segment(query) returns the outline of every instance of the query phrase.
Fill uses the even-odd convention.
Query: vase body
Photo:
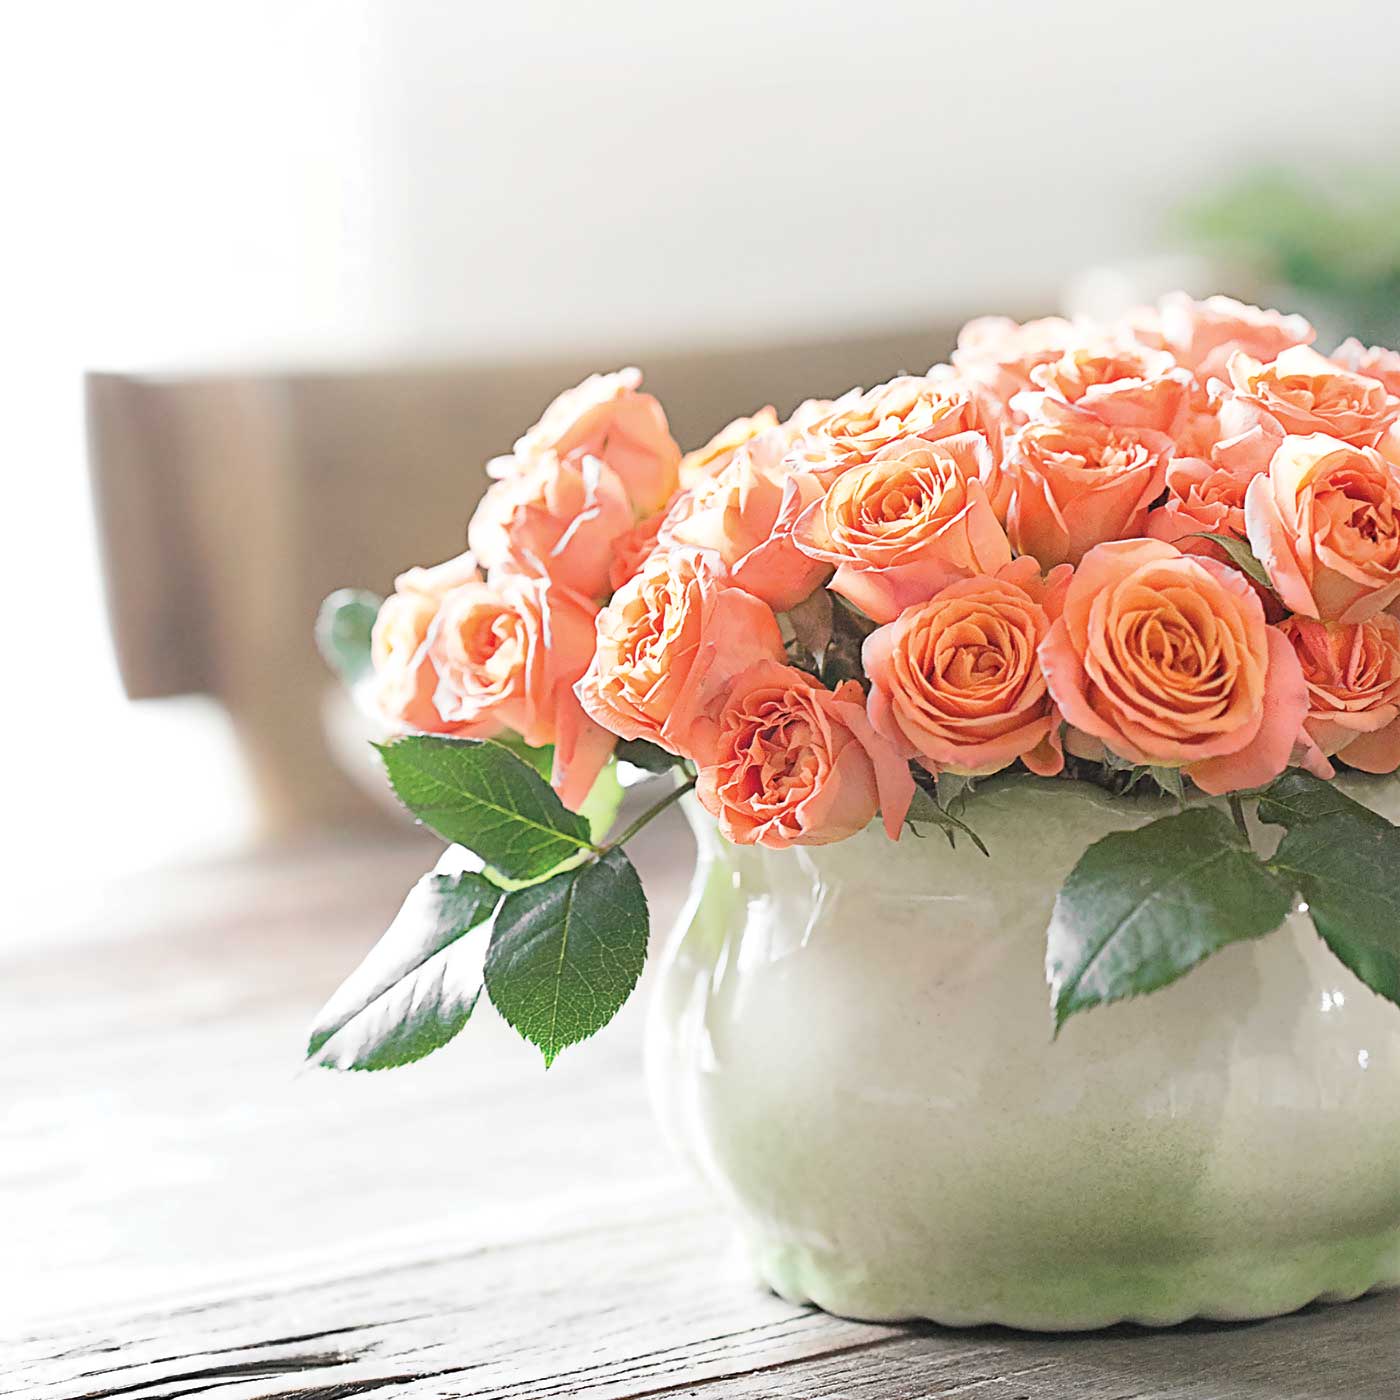
[[[1162,814],[1072,782],[1015,782],[980,790],[969,814],[992,856],[936,835],[890,842],[875,827],[843,843],[777,852],[730,846],[698,810],[693,814],[700,850],[693,896],[665,956],[649,1022],[648,1075],[662,1125],[733,1214],[762,1279],[783,1297],[860,1319],[926,1318],[958,1326],[992,1322],[1043,1330],[1267,1316],[1400,1283],[1400,1009],[1370,993],[1323,945],[1302,911],[1265,939],[1229,946],[1166,990],[1078,1015],[1053,1039],[1044,971],[1044,939],[1057,887],[1091,841]]]

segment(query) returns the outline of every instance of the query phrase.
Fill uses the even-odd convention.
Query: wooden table
[[[302,1032],[320,1001],[380,929],[434,848],[408,836],[398,843],[332,847],[197,872],[124,891],[101,927],[51,942],[29,937],[0,955],[0,1285],[0,1396],[329,1400],[369,1394],[389,1397],[964,1397],[968,1400],[1185,1400],[1393,1400],[1400,1395],[1400,1302],[1391,1294],[1261,1324],[1059,1337],[858,1324],[786,1304],[758,1289],[732,1250],[722,1220],[670,1159],[648,1116],[640,1065],[641,997],[595,1042],[566,1052],[551,1071],[487,1011],[450,1048],[415,1068],[379,1076],[298,1070]],[[690,850],[679,825],[658,823],[637,843],[659,930],[668,926],[682,894]]]

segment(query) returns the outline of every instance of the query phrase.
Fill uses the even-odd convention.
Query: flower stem
[[[621,847],[657,816],[695,786],[696,779],[693,775],[689,780],[676,788],[641,815],[621,834],[604,847],[602,853]]]
[[[1228,801],[1231,813],[1237,827],[1245,837],[1247,842],[1251,839],[1246,821],[1242,803],[1238,794],[1229,794]]]

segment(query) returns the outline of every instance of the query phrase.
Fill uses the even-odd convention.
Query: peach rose
[[[1340,345],[1331,357],[1333,362],[1354,374],[1380,381],[1388,394],[1400,397],[1400,352],[1379,346],[1366,347],[1354,338],[1349,338]]]
[[[562,459],[552,452],[542,453],[526,468],[491,485],[469,523],[468,541],[479,562],[491,572],[502,570],[549,578],[563,587],[594,598],[608,593],[614,546],[634,528],[633,510],[620,478],[605,462],[583,451],[574,451]]]
[[[1034,560],[1023,556],[991,576],[955,582],[871,634],[864,643],[863,662],[872,684],[868,702],[872,724],[904,758],[918,760],[931,774],[947,771],[968,775],[992,774],[1020,759],[1035,773],[1049,777],[1063,769],[1059,712],[1051,698],[1037,660],[1037,650],[1060,611],[1072,572],[1068,565],[1059,566],[1043,581]]]
[[[1176,456],[1209,459],[1216,445],[1228,434],[1221,426],[1220,413],[1225,404],[1237,404],[1233,396],[1222,393],[1212,394],[1202,385],[1196,384],[1193,388],[1185,415],[1173,434]],[[1255,409],[1247,412],[1257,424],[1262,418]],[[1211,382],[1217,390],[1224,390],[1219,380]],[[1271,444],[1264,454],[1265,462],[1274,448]],[[1244,405],[1239,405],[1239,411],[1244,412]]]
[[[1075,407],[1049,399],[1043,405],[1044,417],[1027,423],[1009,439],[1003,468],[1012,483],[1006,528],[1016,552],[1034,556],[1045,569],[1064,562],[1075,563],[1100,542],[1143,534],[1149,506],[1162,491],[1173,444],[1167,436],[1149,430],[1116,428]]]
[[[1164,347],[1173,353],[1178,362],[1194,372],[1202,381],[1223,375],[1231,354],[1241,350],[1263,361],[1271,361],[1291,346],[1311,344],[1317,332],[1303,317],[1260,308],[1222,296],[1212,296],[1199,303],[1184,293],[1173,293],[1159,301],[1159,326]]]
[[[541,456],[550,452],[562,458],[579,451],[598,457],[618,474],[639,518],[652,514],[666,503],[677,488],[680,451],[671,436],[663,409],[655,397],[637,392],[643,379],[640,371],[633,366],[613,373],[593,376],[561,394],[548,406],[540,420],[515,443],[513,454],[487,464],[490,475],[506,478],[530,467]]]
[[[609,569],[609,582],[614,592],[639,572],[643,564],[657,546],[659,530],[666,518],[666,512],[659,512],[634,525],[631,530],[614,541],[612,560]]]
[[[927,376],[902,376],[863,392],[855,388],[834,402],[826,414],[803,425],[796,464],[818,475],[825,484],[848,469],[871,461],[882,449],[901,439],[920,438],[930,441],[975,430],[995,436],[996,426],[988,422],[984,401],[972,385],[950,374],[932,371]]]
[[[716,719],[696,729],[703,732],[695,754],[699,770],[696,792],[703,807],[718,819],[721,833],[737,844],[779,848],[832,843],[856,834],[881,811],[888,836],[897,840],[915,788],[908,766],[868,723],[860,684],[850,679],[831,692],[806,673],[772,661],[760,661],[736,676]]]
[[[827,399],[808,399],[801,402],[779,426],[790,442],[796,442],[814,425],[828,417],[836,408],[838,401]],[[843,397],[848,401],[860,396],[860,389],[852,389]]]
[[[1400,415],[1400,398],[1387,392],[1381,381],[1345,370],[1307,346],[1297,346],[1285,351],[1267,365],[1239,350],[1230,357],[1226,371],[1236,394],[1278,423],[1278,436],[1322,433],[1355,446],[1376,446]]]
[[[784,646],[776,619],[767,604],[728,583],[721,563],[702,551],[677,548],[653,553],[636,576],[621,587],[597,618],[596,653],[575,690],[586,712],[599,724],[622,739],[646,739],[682,756],[692,757],[687,736],[698,715],[740,670],[761,659],[781,660]]]
[[[1348,339],[1332,355],[1333,361],[1354,373],[1380,381],[1390,395],[1400,397],[1400,352],[1379,346],[1365,347],[1356,339]],[[1400,466],[1400,422],[1396,422],[1377,445],[1378,450],[1395,465]]]
[[[1385,608],[1400,595],[1400,471],[1374,449],[1353,447],[1324,434],[1286,437],[1273,456],[1267,473],[1252,481],[1246,494],[1245,513],[1248,539],[1284,604],[1294,612],[1327,621],[1357,622]]]
[[[1296,616],[1281,622],[1280,629],[1296,649],[1307,688],[1310,706],[1304,723],[1308,767],[1326,779],[1334,776],[1328,758],[1338,754],[1348,765],[1373,773],[1390,773],[1400,766],[1400,621],[1386,612],[1360,622],[1348,624],[1327,624]]]
[[[1209,553],[1211,557],[1224,557],[1211,542],[1189,538],[1204,532],[1245,537],[1244,498],[1253,474],[1243,475],[1210,464],[1198,458],[1183,458],[1170,462],[1166,475],[1168,497],[1162,506],[1149,512],[1144,533],[1149,537],[1180,544],[1188,552]]]
[[[1244,498],[1251,480],[1266,470],[1276,445],[1275,436],[1260,423],[1258,411],[1228,397],[1210,415],[1213,428],[1203,443],[1204,457],[1184,453],[1179,443],[1177,456],[1168,464],[1166,474],[1167,500],[1149,513],[1145,533],[1151,537],[1181,544],[1182,549],[1224,560],[1225,554],[1212,542],[1185,538],[1201,531],[1245,537]]]
[[[819,497],[822,490],[815,476],[803,471],[787,471],[784,460],[788,445],[784,433],[775,429],[751,439],[736,451],[728,464],[716,475],[702,479],[676,500],[662,525],[659,538],[664,547],[676,545],[710,550],[726,565],[731,583],[760,598],[776,611],[787,611],[812,593],[824,581],[829,569],[799,551],[792,539],[793,526],[804,508]]]
[[[704,478],[716,475],[728,465],[737,450],[751,439],[776,427],[779,423],[773,406],[766,406],[751,416],[737,418],[723,428],[702,447],[686,454],[681,460],[679,471],[681,488],[691,487]]]
[[[1066,594],[1063,611],[1038,651],[1049,690],[1068,723],[1129,763],[1181,768],[1204,791],[1215,794],[1267,784],[1287,766],[1307,708],[1306,688],[1295,651],[1280,631],[1267,625],[1260,602],[1244,575],[1211,559],[1183,554],[1171,545],[1150,539],[1101,544],[1084,557]]]
[[[395,578],[395,591],[382,604],[371,633],[371,659],[374,676],[371,691],[373,703],[381,718],[393,727],[428,733],[461,733],[464,726],[444,720],[432,702],[438,678],[427,649],[428,633],[444,596],[459,585],[480,579],[472,553],[465,553],[436,566],[412,568]]]
[[[1015,394],[1035,387],[1030,376],[1037,366],[1055,360],[1082,340],[1082,332],[1071,322],[1057,317],[1045,318],[1021,324],[1005,317],[989,316],[974,319],[965,324],[959,333],[952,359],[953,366],[965,379],[986,389],[1000,404],[1008,405]]]
[[[923,599],[955,579],[995,571],[1012,559],[1006,533],[997,519],[982,481],[992,462],[991,449],[981,432],[965,432],[933,442],[913,437],[890,443],[867,464],[838,475],[824,496],[807,507],[794,525],[793,540],[803,553],[837,569],[830,586],[878,622],[889,622],[911,603]]]
[[[614,746],[614,737],[591,722],[582,711],[572,689],[593,656],[596,608],[587,598],[544,579],[508,576],[488,583],[469,581],[446,595],[429,632],[428,651],[439,678],[434,703],[444,719],[470,725],[479,737],[509,727],[531,746],[554,744],[552,783],[567,807],[578,810]]]
[[[1036,391],[1023,391],[1012,400],[1012,408],[1025,419],[1040,417],[1045,396],[1078,406],[1113,427],[1149,429],[1172,436],[1184,421],[1190,404],[1192,377],[1165,351],[1109,341],[1078,344],[1064,351],[1058,358],[1035,365],[1028,373]]]

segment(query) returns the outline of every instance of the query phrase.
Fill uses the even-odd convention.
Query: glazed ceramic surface
[[[1043,965],[1046,929],[1057,887],[1090,841],[1162,814],[1073,782],[990,782],[968,811],[992,858],[937,835],[891,843],[875,828],[841,844],[776,852],[732,847],[695,811],[700,856],[691,903],[666,953],[647,1047],[653,1099],[668,1132],[733,1212],[761,1276],[780,1295],[860,1319],[928,1318],[947,1324],[1001,1323],[1031,1329],[1083,1329],[1126,1319],[1160,1326],[1188,1318],[1258,1318],[1400,1282],[1400,1010],[1370,993],[1319,941],[1304,911],[1263,940],[1229,946],[1165,991],[1079,1015],[1053,1040]],[[1358,794],[1392,818],[1400,816],[1400,786],[1389,782]]]

